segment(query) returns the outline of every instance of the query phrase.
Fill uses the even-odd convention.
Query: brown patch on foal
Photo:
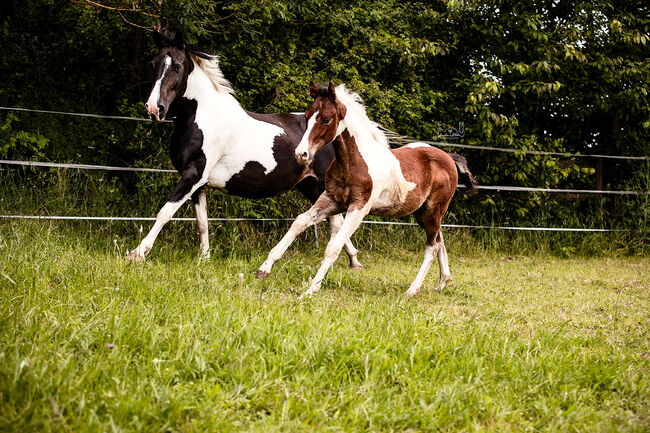
[[[457,183],[457,176],[452,175],[456,173],[454,161],[448,154],[439,149],[432,147],[426,147],[412,148],[405,147],[390,150],[399,161],[401,170],[406,181],[414,183],[415,187],[409,191],[403,202],[397,202],[392,206],[374,209],[370,213],[374,215],[386,217],[401,217],[415,212],[424,207],[429,208],[434,207],[438,204],[444,204],[445,211],[454,194]]]
[[[333,143],[336,157],[331,164],[326,174],[325,185],[326,190],[336,202],[346,209],[352,210],[362,208],[368,201],[371,195],[373,182],[369,173],[367,164],[361,155],[354,139],[346,128],[340,136],[335,139]]]

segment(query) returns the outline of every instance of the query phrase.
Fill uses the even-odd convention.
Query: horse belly
[[[296,185],[304,176],[304,168],[297,163],[289,164],[279,164],[268,173],[264,165],[257,161],[248,161],[242,164],[230,164],[226,161],[221,161],[210,173],[208,179],[209,185],[225,190],[229,194],[250,198],[261,198],[275,196],[287,191]]]
[[[383,217],[388,218],[397,218],[408,215],[414,212],[419,209],[422,205],[423,201],[416,201],[408,200],[401,203],[394,203],[390,205],[380,206],[373,206],[370,212],[371,215]]]
[[[378,196],[374,203],[370,212],[373,215],[394,218],[404,216],[412,213],[421,207],[427,197],[428,189],[426,184],[422,184],[417,178],[409,176],[403,178],[407,184],[400,182],[395,182],[393,188],[385,190]]]

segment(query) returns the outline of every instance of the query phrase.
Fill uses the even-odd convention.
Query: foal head
[[[193,63],[189,57],[185,41],[181,34],[177,33],[173,38],[164,33],[154,32],[154,39],[160,50],[151,62],[154,72],[154,83],[149,97],[145,105],[147,112],[151,118],[160,121],[164,119],[168,112],[170,106],[176,97],[184,94],[187,83],[187,78],[193,67]]]
[[[295,150],[296,159],[299,163],[307,165],[311,162],[315,154],[323,147],[334,140],[344,130],[343,123],[347,110],[346,107],[337,97],[334,85],[330,82],[327,87],[318,87],[312,83],[310,85],[310,95],[314,100],[313,104],[305,113],[307,121],[307,128],[299,144]]]

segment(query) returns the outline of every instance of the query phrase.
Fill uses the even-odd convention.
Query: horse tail
[[[478,183],[469,169],[466,158],[463,156],[453,153],[449,153],[453,160],[457,168],[459,179],[469,190],[473,194],[478,194]]]

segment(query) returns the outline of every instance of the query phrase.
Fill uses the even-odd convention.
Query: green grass
[[[647,432],[650,428],[650,262],[647,257],[626,257],[607,252],[597,256],[564,258],[541,253],[474,247],[461,231],[446,234],[453,280],[442,292],[431,291],[437,280],[437,264],[420,295],[411,300],[402,296],[419,267],[422,253],[417,231],[372,228],[358,238],[364,271],[350,271],[342,257],[330,271],[318,295],[300,302],[297,297],[317,269],[324,247],[314,250],[309,235],[291,249],[267,280],[254,280],[255,271],[283,228],[267,230],[270,240],[235,226],[213,226],[213,258],[198,264],[194,229],[179,223],[163,231],[147,262],[135,264],[123,260],[125,248],[135,246],[136,238],[117,234],[129,231],[129,224],[60,223],[1,221],[0,234],[0,431],[383,431],[620,431]]]

